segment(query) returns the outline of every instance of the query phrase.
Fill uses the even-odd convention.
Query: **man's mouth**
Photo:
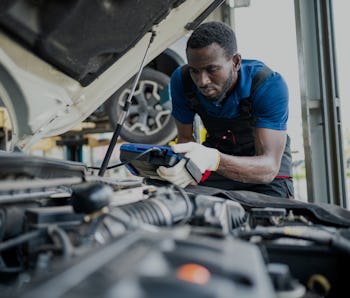
[[[207,88],[200,88],[201,93],[206,96],[212,96],[216,94],[216,90],[215,89],[210,87],[205,87]]]

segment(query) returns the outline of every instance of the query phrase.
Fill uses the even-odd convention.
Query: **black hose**
[[[145,223],[160,226],[170,226],[174,224],[178,224],[188,220],[192,215],[193,209],[193,205],[189,198],[185,192],[175,192],[170,189],[166,190],[167,191],[156,193],[157,197],[118,207],[132,220],[134,220],[140,223]]]
[[[59,240],[61,244],[62,248],[63,255],[65,259],[67,259],[72,256],[74,252],[74,248],[66,232],[62,229],[57,226],[50,226],[48,229],[48,233],[51,237],[56,236]]]

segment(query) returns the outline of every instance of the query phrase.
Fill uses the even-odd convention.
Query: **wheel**
[[[150,68],[145,68],[141,75],[133,96],[129,111],[120,134],[123,140],[133,143],[143,143],[164,145],[175,138],[177,133],[175,123],[171,113],[171,104],[169,88],[169,84],[170,78],[165,74]],[[119,116],[126,101],[131,91],[133,84],[133,78],[130,81],[111,96],[107,103],[107,110],[111,124],[115,128],[118,122]]]

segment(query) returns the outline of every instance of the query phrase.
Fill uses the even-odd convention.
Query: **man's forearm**
[[[275,160],[267,156],[233,156],[221,153],[219,166],[217,172],[222,175],[230,179],[242,182],[249,183],[257,183],[261,184],[270,183],[274,179],[278,172],[280,164],[276,164]]]

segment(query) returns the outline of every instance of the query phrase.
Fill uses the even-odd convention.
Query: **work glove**
[[[158,175],[163,179],[181,187],[185,187],[190,184],[196,184],[194,179],[193,178],[188,172],[185,167],[186,161],[186,159],[182,159],[175,165],[171,167],[160,166],[157,170]]]
[[[176,153],[182,153],[187,158],[191,159],[193,163],[197,166],[202,174],[207,170],[212,171],[216,171],[219,165],[220,161],[220,152],[216,149],[207,147],[195,142],[188,142],[190,143],[175,144],[171,146],[172,150]],[[184,158],[174,166],[169,168],[161,166],[157,170],[158,175],[165,180],[172,182],[174,184],[184,187],[190,184],[195,184],[195,181],[189,173],[185,167],[186,160]]]
[[[206,170],[213,171],[217,171],[220,161],[220,152],[216,149],[207,147],[198,143],[194,142],[189,142],[187,143],[175,144],[171,146],[172,150],[176,153],[182,153],[187,158],[191,159],[194,163],[200,170],[203,174]]]

